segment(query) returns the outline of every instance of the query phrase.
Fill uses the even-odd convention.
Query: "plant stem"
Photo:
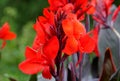
[[[78,75],[75,65],[76,67],[77,58],[77,54],[73,54],[72,56],[73,68],[75,72],[76,77],[78,77]]]
[[[82,60],[81,60],[81,58],[82,56],[83,58],[83,54],[80,55],[78,51],[77,54],[79,61],[80,59],[81,61],[80,60],[79,68],[79,76],[78,81],[82,81],[82,71],[83,59]]]
[[[87,33],[90,29],[90,16],[88,15],[86,15],[85,22],[85,26]]]

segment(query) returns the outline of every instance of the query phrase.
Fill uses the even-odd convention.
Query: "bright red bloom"
[[[83,24],[79,22],[74,14],[68,14],[68,16],[65,20],[64,19],[62,23],[63,29],[65,33],[68,38],[67,37],[65,48],[63,49],[63,53],[64,52],[69,55],[70,55],[78,51],[80,51],[82,53],[89,53],[93,51],[95,46],[95,42],[89,35],[88,33],[87,35],[85,28]]]
[[[4,41],[2,46],[1,48],[3,48],[4,47],[6,42],[5,41],[7,40],[11,40],[15,38],[16,38],[16,34],[15,33],[10,31],[10,27],[8,23],[5,23],[0,29],[0,39]]]
[[[37,21],[35,25],[34,23],[34,29],[36,30],[37,34],[34,41],[32,48],[27,47],[26,50],[25,54],[26,58],[26,60],[19,65],[20,70],[25,73],[28,74],[34,74],[42,71],[42,74],[44,78],[51,79],[52,75],[51,74],[51,70],[54,71],[54,61],[57,55],[57,53],[59,49],[59,42],[56,36],[53,34],[51,32],[49,25],[45,25],[49,23],[45,22],[45,23]]]
[[[96,0],[68,0],[70,1],[66,0],[48,0],[48,1],[50,5],[49,9],[50,7],[50,10],[55,11],[56,11],[60,8],[63,8],[63,10],[65,6],[69,4],[72,4],[74,7],[73,12],[76,12],[74,13],[82,15],[86,12],[89,14],[93,14],[95,11]]]
[[[59,44],[58,40],[56,36],[53,37],[41,48],[37,51],[32,48],[27,47],[26,50],[25,54],[26,58],[26,60],[19,65],[20,70],[25,73],[28,74],[34,74],[39,72],[42,71],[43,77],[46,78],[51,79],[50,69],[52,69],[50,68],[54,69],[54,60],[57,54],[59,48]]]

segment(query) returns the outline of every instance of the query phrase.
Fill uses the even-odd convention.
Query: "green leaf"
[[[29,81],[37,81],[37,74],[34,74],[33,76],[32,74]]]
[[[108,48],[105,53],[105,56],[103,64],[102,75],[101,73],[100,80],[98,81],[109,81],[109,80],[111,76],[116,70],[116,68],[113,61],[111,52],[109,48]]]

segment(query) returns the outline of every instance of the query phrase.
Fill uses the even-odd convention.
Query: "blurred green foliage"
[[[11,41],[7,41],[7,45],[5,47],[2,51],[2,58],[0,60],[0,81],[9,81],[9,77],[16,79],[18,81],[28,81],[29,77],[29,75],[26,75],[19,71],[18,66],[19,63],[25,59],[24,54],[25,48],[27,45],[32,46],[32,43],[34,39],[35,35],[35,31],[33,29],[33,24],[34,24],[36,20],[39,15],[42,15],[43,8],[47,7],[48,5],[47,0],[0,0],[0,26],[1,26],[6,22],[8,22],[9,23],[11,27],[11,31],[13,31],[17,34],[17,38],[16,39]],[[2,41],[0,39],[0,46]]]

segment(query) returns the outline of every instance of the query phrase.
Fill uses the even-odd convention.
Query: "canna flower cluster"
[[[23,73],[30,74],[35,74],[39,72],[41,72],[44,78],[49,79],[51,79],[53,75],[53,77],[57,80],[55,81],[60,81],[57,79],[60,79],[60,71],[62,67],[62,65],[65,59],[67,59],[68,56],[71,56],[76,53],[79,53],[80,55],[78,62],[78,65],[81,61],[79,60],[82,59],[82,55],[85,54],[89,54],[93,52],[95,52],[96,56],[99,56],[98,45],[97,46],[99,30],[101,24],[104,25],[104,20],[110,13],[110,8],[113,1],[114,0],[99,0],[101,1],[95,0],[48,0],[49,4],[49,7],[45,8],[43,11],[43,16],[39,16],[35,23],[33,27],[36,32],[36,34],[32,47],[27,46],[25,51],[25,55],[26,59],[21,63],[19,64],[19,68]],[[95,26],[95,28],[90,31],[89,29],[89,25],[90,26],[86,20],[87,18],[87,16],[91,16],[94,20],[98,22]],[[114,15],[113,20],[115,20],[116,16],[116,15]],[[101,10],[101,14],[100,14],[98,10]],[[102,5],[104,5],[104,8],[101,8]],[[115,11],[116,14],[118,13],[118,9],[116,13]]]
[[[0,48],[0,49],[4,48],[4,47],[6,44],[6,40],[12,40],[16,38],[16,34],[15,33],[10,31],[10,27],[8,23],[6,22],[0,29],[0,40],[4,41],[3,42],[1,47]]]

